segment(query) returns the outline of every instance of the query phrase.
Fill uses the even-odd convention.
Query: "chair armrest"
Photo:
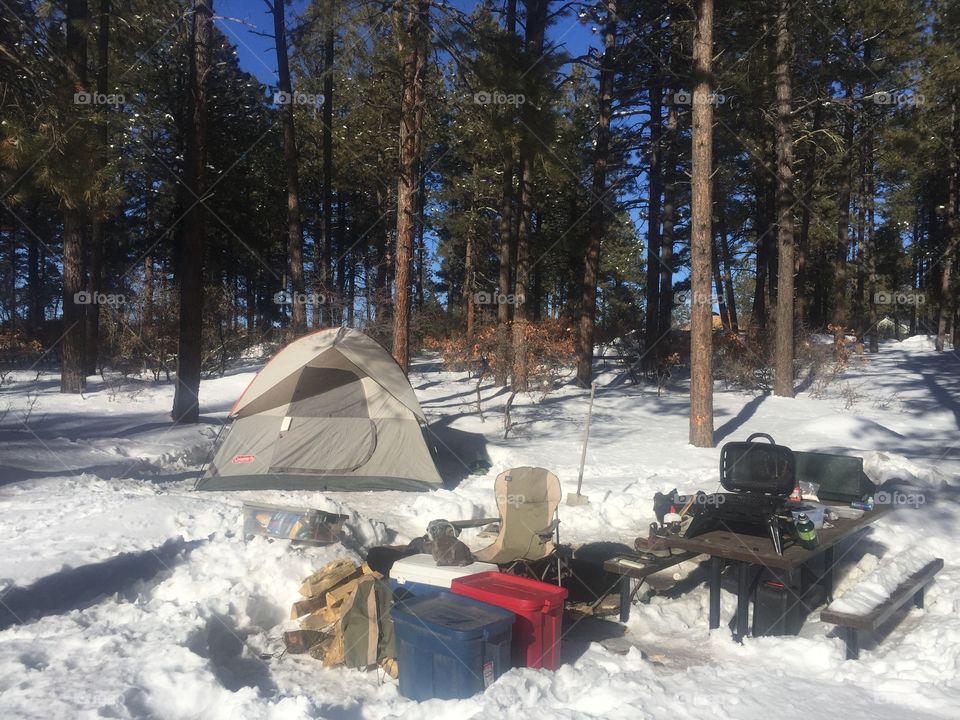
[[[535,531],[534,534],[539,537],[542,543],[549,541],[555,534],[560,523],[559,519],[554,519],[547,527],[539,531]]]

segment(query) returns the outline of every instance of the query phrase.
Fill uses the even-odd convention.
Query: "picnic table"
[[[747,634],[752,570],[757,567],[766,568],[785,580],[784,585],[795,589],[797,573],[800,577],[799,597],[806,597],[812,574],[811,561],[819,557],[823,557],[824,569],[814,581],[824,588],[829,602],[833,593],[834,550],[836,546],[876,521],[892,510],[892,506],[878,506],[874,510],[864,512],[860,518],[840,518],[829,522],[831,526],[818,530],[819,546],[809,550],[796,543],[784,548],[782,556],[777,554],[769,537],[752,536],[725,530],[716,530],[691,538],[679,536],[665,536],[661,541],[664,546],[676,550],[710,556],[709,586],[709,628],[719,628],[721,576],[726,561],[737,564],[737,607],[734,638],[738,640]]]

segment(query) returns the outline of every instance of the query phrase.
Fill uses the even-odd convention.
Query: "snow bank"
[[[931,552],[911,552],[886,560],[868,575],[860,579],[855,586],[830,604],[829,609],[837,612],[856,615],[864,615],[887,600],[900,585],[904,581],[922,568],[934,558]]]

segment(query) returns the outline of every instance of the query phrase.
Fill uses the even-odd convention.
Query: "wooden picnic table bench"
[[[925,587],[931,583],[934,577],[944,566],[944,560],[937,557],[902,582],[886,601],[865,613],[847,613],[835,611],[828,608],[822,611],[820,617],[822,621],[841,627],[845,642],[847,659],[859,659],[859,631],[871,632],[877,630],[899,609],[911,598],[917,608],[923,608]]]
[[[776,552],[769,537],[752,536],[725,530],[716,530],[691,538],[679,536],[665,536],[661,542],[672,549],[710,556],[709,588],[709,629],[719,628],[720,619],[720,594],[721,576],[725,562],[732,561],[738,569],[737,609],[733,634],[737,640],[747,635],[753,568],[757,566],[770,570],[788,587],[797,587],[795,594],[800,598],[806,597],[811,575],[810,562],[821,555],[824,561],[824,570],[814,581],[823,586],[829,602],[833,592],[834,547],[874,522],[891,510],[891,506],[879,506],[855,519],[841,518],[831,522],[832,527],[825,527],[818,531],[819,546],[814,549],[806,549],[796,543],[785,547],[781,555]]]
[[[697,552],[675,551],[670,555],[662,558],[630,553],[622,554],[605,561],[603,565],[603,570],[620,576],[619,587],[620,595],[619,616],[620,622],[628,622],[632,600],[644,582],[649,576],[697,556]],[[639,580],[636,587],[631,589],[631,583],[634,579]],[[609,592],[595,602],[599,605]]]

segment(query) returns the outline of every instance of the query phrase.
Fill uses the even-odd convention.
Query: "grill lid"
[[[793,451],[785,446],[777,445],[771,436],[765,433],[753,433],[745,441],[728,442],[721,448],[720,465],[721,487],[730,492],[752,493],[788,497],[796,485],[796,461]],[[757,438],[766,439],[769,443],[755,442]]]

